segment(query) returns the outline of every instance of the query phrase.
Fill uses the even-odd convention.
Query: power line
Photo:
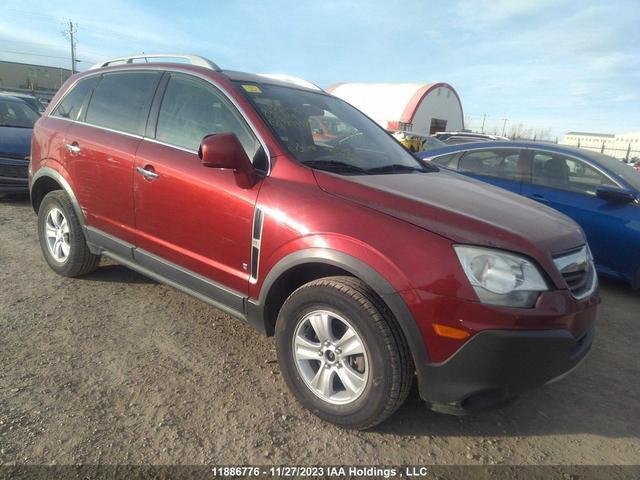
[[[0,53],[6,53],[23,55],[41,57],[49,58],[62,59],[68,60],[70,58],[67,56],[59,56],[42,54],[38,54],[27,52],[8,50],[0,50]],[[89,61],[76,60],[76,62],[83,63],[93,63]]]

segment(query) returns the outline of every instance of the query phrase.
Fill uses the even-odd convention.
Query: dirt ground
[[[532,392],[505,409],[470,417],[454,417],[430,412],[413,392],[406,404],[388,421],[369,432],[344,431],[324,423],[301,408],[288,392],[278,369],[273,339],[262,337],[250,327],[184,294],[106,261],[97,272],[81,279],[68,279],[55,275],[43,261],[37,240],[35,216],[26,198],[0,198],[0,464],[100,464],[390,464],[564,464],[640,464],[640,295],[617,283],[602,281],[602,303],[595,345],[585,363],[567,379]]]

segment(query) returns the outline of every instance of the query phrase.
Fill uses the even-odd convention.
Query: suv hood
[[[319,187],[328,192],[356,202],[415,225],[459,243],[494,247],[535,256],[542,252],[547,257],[586,244],[582,230],[573,220],[554,210],[526,198],[455,173],[441,171],[437,172],[376,175],[341,176],[315,170]]]
[[[12,158],[20,157],[24,158],[29,156],[30,148],[32,133],[32,128],[18,128],[14,127],[0,126],[0,156],[4,155],[9,156]]]

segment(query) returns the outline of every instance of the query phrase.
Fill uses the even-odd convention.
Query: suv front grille
[[[591,254],[586,245],[579,249],[554,258],[554,262],[564,279],[569,289],[575,298],[581,299],[586,297],[592,293],[595,289],[597,284],[597,277]]]

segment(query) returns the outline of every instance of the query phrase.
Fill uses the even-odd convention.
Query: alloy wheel
[[[45,222],[45,235],[48,251],[56,262],[63,263],[68,259],[71,247],[69,237],[69,226],[66,218],[60,209],[53,207],[48,213]]]
[[[364,391],[369,379],[369,361],[366,347],[361,337],[349,321],[334,312],[327,310],[316,310],[308,314],[299,321],[294,334],[292,348],[296,367],[306,385],[317,396],[330,404],[347,404],[356,400]]]

